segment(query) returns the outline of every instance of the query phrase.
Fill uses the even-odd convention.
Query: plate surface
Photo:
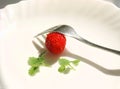
[[[55,62],[50,68],[46,68],[42,67],[37,75],[33,77],[29,76],[28,73],[29,66],[27,63],[29,56],[38,56],[38,51],[35,47],[32,42],[34,35],[35,35],[53,26],[61,24],[66,24],[70,25],[75,29],[78,34],[92,42],[99,44],[103,46],[115,49],[120,50],[120,10],[112,4],[107,2],[95,0],[56,0],[50,1],[52,0],[25,0],[27,1],[22,1],[16,4],[10,5],[1,10],[0,19],[0,69],[1,85],[6,89],[41,89],[39,88],[46,89],[103,89],[120,89],[120,55],[118,55],[101,50],[84,44],[75,40],[71,38],[67,37],[67,43],[65,51],[61,57],[66,57],[70,59],[81,59],[80,65],[76,67],[76,71],[72,71],[68,74],[61,74],[57,72],[58,66],[58,62]],[[43,40],[42,38],[39,39]]]

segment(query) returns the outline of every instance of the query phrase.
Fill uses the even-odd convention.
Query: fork
[[[65,35],[66,36],[72,37],[73,38],[84,43],[93,47],[99,48],[103,50],[107,50],[106,51],[114,53],[120,55],[120,51],[118,50],[113,49],[102,46],[91,42],[85,39],[76,33],[76,32],[71,26],[67,25],[59,25],[55,26],[38,34],[35,36],[34,35],[35,38],[39,36],[40,35],[51,32],[58,32]]]

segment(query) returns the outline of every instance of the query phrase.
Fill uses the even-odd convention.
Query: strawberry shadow
[[[42,52],[46,51],[45,55],[45,59],[47,64],[52,65],[57,62],[61,55],[56,55],[52,54],[48,51],[47,50],[44,46],[44,48],[38,44],[33,40],[32,42],[34,46],[37,50],[38,51],[38,55],[40,55]],[[38,38],[36,38],[40,40],[37,40],[41,43],[40,39]]]

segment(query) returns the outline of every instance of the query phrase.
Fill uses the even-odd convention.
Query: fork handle
[[[86,44],[94,47],[99,48],[103,50],[104,50],[114,53],[118,55],[120,55],[120,51],[118,50],[113,49],[102,46],[98,45],[87,40],[80,37],[76,37],[78,38],[74,38]]]

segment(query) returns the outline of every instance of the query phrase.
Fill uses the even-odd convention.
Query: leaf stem
[[[47,51],[43,51],[39,56],[39,57],[43,56],[46,52]]]
[[[69,67],[75,71],[75,68],[69,64],[68,65]]]

